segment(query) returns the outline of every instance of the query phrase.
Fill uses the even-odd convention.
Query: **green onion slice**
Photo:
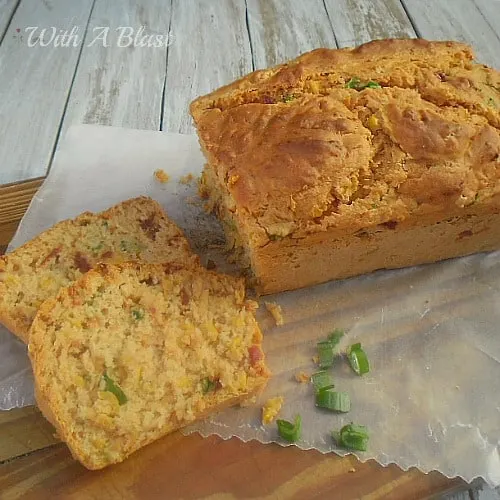
[[[316,393],[316,406],[330,410],[338,412],[345,413],[350,411],[351,405],[349,395],[345,392],[337,392],[331,388],[325,388]]]
[[[347,352],[348,359],[353,370],[360,376],[369,372],[370,368],[369,362],[366,354],[362,348],[360,343],[357,343],[350,346]]]
[[[371,80],[367,81],[369,82],[362,83],[360,79],[356,77],[352,77],[348,82],[347,81],[346,88],[354,89],[360,91],[366,88],[381,88],[381,86],[378,82]]]
[[[358,87],[361,83],[360,79],[356,77],[352,77],[348,82],[347,81],[346,88],[357,89]]]
[[[295,418],[294,423],[285,420],[277,419],[278,432],[280,436],[284,439],[289,442],[296,442],[301,436],[301,416],[297,415]]]
[[[360,451],[366,451],[369,438],[367,427],[351,423],[343,427],[340,431],[333,431],[332,436],[339,446],[350,449]]]
[[[201,381],[203,394],[207,394],[209,392],[214,392],[217,386],[217,381],[213,380],[208,377],[206,377]]]
[[[133,317],[135,320],[139,320],[144,319],[145,315],[145,311],[142,309],[133,309],[131,312]]]
[[[105,383],[105,386],[104,390],[110,392],[115,395],[118,401],[120,406],[126,403],[128,400],[125,394],[116,382],[114,382],[105,372],[102,377]]]
[[[322,389],[326,387],[334,387],[333,380],[330,374],[323,370],[313,374],[311,377],[311,382],[312,382],[316,392],[318,392]]]
[[[332,346],[332,348],[336,346],[344,335],[344,331],[340,329],[335,329],[332,333],[328,335],[328,340]]]
[[[319,363],[319,367],[323,370],[332,366],[334,361],[334,354],[332,346],[329,341],[323,341],[317,343]]]

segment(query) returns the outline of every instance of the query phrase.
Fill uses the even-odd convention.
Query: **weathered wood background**
[[[50,0],[0,0],[0,251],[6,245],[30,201],[48,171],[59,141],[70,124],[87,123],[186,133],[194,132],[187,108],[192,99],[250,71],[279,63],[317,47],[345,47],[384,37],[418,37],[463,40],[473,45],[481,61],[500,68],[500,0]],[[463,484],[447,480],[438,474],[426,476],[414,471],[404,474],[395,467],[384,469],[372,463],[360,464],[353,460],[230,441],[225,443],[214,439],[182,438],[177,434],[145,450],[141,457],[97,476],[84,471],[72,461],[64,447],[53,438],[51,429],[33,408],[0,414],[0,498],[41,498],[58,496],[77,498],[164,497],[167,490],[188,498],[215,495],[219,498],[250,496],[261,498],[312,498],[320,495],[333,498],[340,487],[344,498],[423,498]],[[28,46],[28,26],[66,30],[76,27],[80,43],[71,47]],[[171,34],[171,44],[160,48],[118,47],[116,28],[123,26],[156,34]],[[91,43],[101,27],[109,27],[107,47],[100,41]]]

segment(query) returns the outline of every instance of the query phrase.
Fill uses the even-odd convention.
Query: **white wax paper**
[[[273,376],[267,388],[254,406],[229,410],[184,430],[205,435],[216,434],[225,439],[235,435],[245,441],[253,438],[265,443],[279,441],[275,425],[263,426],[260,421],[260,407],[270,397],[281,395],[286,399],[280,416],[291,420],[297,413],[303,417],[303,434],[298,447],[342,454],[335,446],[329,433],[352,421],[368,426],[370,433],[369,451],[356,455],[362,460],[375,459],[382,464],[395,463],[404,469],[415,466],[424,471],[437,470],[448,476],[460,476],[468,481],[480,476],[494,487],[500,483],[500,251],[397,271],[382,271],[359,278],[335,282],[261,299],[279,303],[283,309],[286,325],[277,328],[263,306],[259,309],[258,318],[265,336],[264,346]],[[220,248],[222,233],[214,218],[204,213],[194,185],[179,184],[180,176],[190,173],[198,177],[204,162],[195,136],[94,126],[79,126],[70,128],[56,156],[50,175],[34,199],[11,245],[15,247],[61,219],[72,217],[85,210],[99,211],[124,199],[143,194],[149,195],[162,203],[170,215],[184,230],[204,262],[210,257],[227,270]],[[371,372],[363,377],[356,376],[341,357],[332,370],[337,389],[350,393],[353,408],[349,414],[338,415],[315,409],[311,385],[295,382],[294,375],[299,372],[314,373],[315,342],[337,327],[348,331],[340,345],[342,349],[355,342],[362,342],[371,362]],[[31,370],[24,346],[5,330],[0,330],[0,410],[33,403]],[[160,184],[153,177],[153,170],[163,168],[172,178],[167,184]]]

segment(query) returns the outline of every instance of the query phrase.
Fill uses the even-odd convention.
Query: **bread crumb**
[[[154,176],[157,181],[163,184],[168,182],[170,180],[170,176],[162,169],[158,169],[154,171]]]
[[[194,180],[194,178],[193,174],[189,173],[180,178],[179,183],[182,184],[188,185],[189,184]]]
[[[319,356],[314,356],[313,355],[312,360],[315,364],[319,364]]]
[[[310,382],[311,377],[310,374],[307,373],[303,371],[301,371],[295,374],[295,380],[300,383],[306,383]]]
[[[239,405],[242,408],[248,407],[253,405],[256,403],[257,399],[257,395],[253,396],[252,397],[240,402]]]
[[[262,409],[262,424],[268,424],[274,421],[274,420],[280,411],[284,401],[284,398],[280,396],[267,400]]]
[[[270,312],[274,319],[277,326],[283,325],[284,324],[284,320],[282,311],[281,306],[274,302],[265,302],[265,306],[268,311]]]
[[[351,473],[357,472],[356,471],[356,469],[354,468],[350,468],[348,472]]]

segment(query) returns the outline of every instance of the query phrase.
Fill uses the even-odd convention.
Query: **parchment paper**
[[[336,448],[330,434],[351,421],[368,426],[370,433],[369,452],[356,454],[362,461],[373,458],[383,465],[394,462],[404,469],[415,466],[426,472],[435,469],[448,476],[460,476],[469,481],[480,475],[492,486],[500,485],[500,251],[397,271],[382,271],[358,278],[336,282],[265,298],[282,305],[286,323],[278,328],[263,307],[259,309],[258,318],[265,335],[264,345],[273,376],[265,392],[256,404],[246,408],[232,409],[186,429],[186,433],[198,431],[203,435],[217,434],[225,439],[235,435],[245,441],[253,439],[266,443],[279,440],[275,425],[263,426],[260,421],[261,406],[267,398],[281,394],[286,399],[280,417],[290,419],[299,412],[303,420],[303,437],[297,445],[301,448],[344,454]],[[14,248],[59,220],[74,216],[84,210],[102,210],[121,200],[142,194],[148,194],[162,203],[172,218],[181,226],[204,262],[209,256],[225,268],[223,256],[212,243],[220,243],[223,234],[214,218],[203,213],[194,184],[188,186],[177,183],[181,176],[190,173],[198,176],[204,163],[195,136],[92,126],[78,126],[70,129],[56,157],[50,175],[33,201],[10,247]],[[300,371],[314,373],[315,343],[337,327],[347,330],[340,349],[361,341],[371,361],[371,372],[363,377],[355,376],[344,359],[339,359],[332,370],[337,389],[349,392],[352,403],[351,413],[339,415],[315,409],[311,385],[295,382],[294,375]],[[24,346],[5,330],[0,330],[0,410],[33,403],[31,371]],[[163,168],[172,178],[167,184],[161,185],[152,177],[155,168]]]

